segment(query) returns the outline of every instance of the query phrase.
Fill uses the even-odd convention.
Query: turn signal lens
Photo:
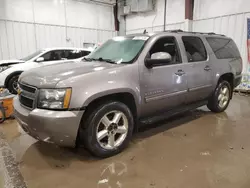
[[[69,108],[70,101],[71,97],[72,90],[73,89],[69,88],[67,90],[66,88],[66,93],[65,94],[63,108],[66,108],[64,109]]]

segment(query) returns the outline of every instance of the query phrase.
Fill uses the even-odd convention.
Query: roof
[[[214,32],[206,32],[208,33],[202,32],[192,32],[180,30],[165,30],[167,31],[163,31],[148,33],[148,32],[132,34],[126,36],[146,36],[150,37],[152,36],[166,34],[177,35],[181,35],[185,34],[186,36],[186,34],[196,36],[204,36],[204,35],[208,36],[225,37],[226,37],[225,35],[213,33]]]
[[[47,51],[56,50],[80,50],[89,51],[93,51],[89,48],[82,48],[68,47],[53,47],[51,48],[44,48],[42,49]]]

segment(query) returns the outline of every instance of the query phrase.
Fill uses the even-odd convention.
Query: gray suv
[[[22,73],[19,79],[19,95],[14,99],[15,117],[24,130],[33,137],[39,140],[67,147],[72,147],[83,145],[93,154],[100,157],[109,157],[122,151],[129,144],[133,131],[137,129],[139,122],[150,123],[163,119],[177,113],[196,108],[205,105],[212,111],[217,113],[223,111],[227,108],[232,97],[233,89],[241,82],[242,60],[239,52],[233,40],[225,36],[212,33],[192,33],[178,30],[158,33],[131,35],[110,39],[81,62],[71,62],[48,66]]]

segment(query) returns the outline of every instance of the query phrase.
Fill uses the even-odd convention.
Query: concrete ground
[[[62,188],[70,187],[77,188],[82,187],[93,188],[185,188],[250,188],[250,97],[235,94],[234,98],[226,112],[219,114],[215,114],[208,111],[205,107],[176,116],[163,122],[142,128],[134,137],[129,147],[125,151],[118,155],[107,159],[96,159],[83,150],[76,153],[72,150],[60,148],[52,145],[36,141],[26,134],[20,133],[17,124],[15,120],[9,120],[0,126],[2,132],[0,148],[0,186],[10,187],[53,188],[59,187]],[[4,147],[9,152],[3,151]]]

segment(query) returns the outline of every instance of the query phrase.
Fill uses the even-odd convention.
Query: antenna
[[[143,34],[146,34],[147,33],[146,28],[143,32]]]

